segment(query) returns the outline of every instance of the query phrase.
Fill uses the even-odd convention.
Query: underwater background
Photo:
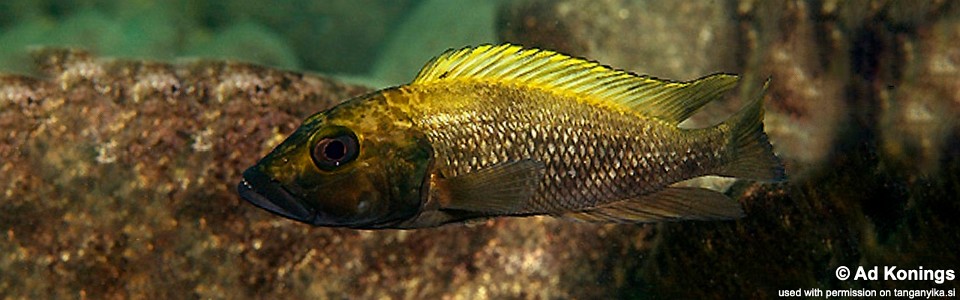
[[[838,267],[959,270],[960,226],[960,1],[689,1],[574,0],[218,1],[41,1],[1,0],[0,5],[0,299],[65,298],[332,298],[469,299],[532,298],[774,298],[785,289],[956,289],[958,280],[838,280]],[[641,74],[687,81],[718,72],[742,74],[742,87],[726,100],[708,106],[692,123],[706,126],[733,113],[768,77],[772,80],[766,98],[766,129],[777,153],[786,162],[787,184],[734,183],[726,192],[742,203],[748,216],[737,221],[620,225],[582,224],[545,217],[492,219],[483,223],[407,231],[372,231],[311,227],[269,214],[240,199],[235,190],[241,172],[292,132],[304,117],[367,91],[408,82],[426,61],[448,49],[500,41],[556,50]]]

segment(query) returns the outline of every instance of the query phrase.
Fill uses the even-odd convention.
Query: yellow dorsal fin
[[[729,74],[716,74],[687,82],[677,82],[642,76],[616,69],[591,61],[541,49],[526,49],[518,45],[504,44],[500,45],[484,45],[448,51],[428,62],[411,84],[420,84],[433,82],[466,79],[528,85],[558,92],[567,92],[599,101],[608,101],[669,122],[678,123],[686,119],[706,103],[717,98],[736,84],[738,76]]]

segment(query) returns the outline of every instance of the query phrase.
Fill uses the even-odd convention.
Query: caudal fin
[[[727,151],[732,158],[719,172],[719,175],[756,180],[777,182],[787,180],[781,160],[773,153],[772,147],[763,129],[763,95],[770,80],[768,80],[759,94],[743,109],[724,123],[732,129]]]

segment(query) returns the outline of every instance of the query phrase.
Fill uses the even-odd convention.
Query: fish
[[[740,81],[737,75],[720,73],[685,82],[660,79],[617,69],[593,61],[548,50],[508,44],[450,49],[428,62],[412,82],[356,97],[309,117],[283,142],[243,173],[237,189],[241,197],[256,206],[280,216],[315,226],[363,229],[417,229],[503,217],[547,216],[594,223],[643,223],[692,220],[731,220],[745,216],[739,202],[715,190],[677,185],[689,179],[712,175],[764,182],[785,182],[786,174],[763,129],[763,90],[739,111],[721,123],[705,128],[683,128],[678,125],[707,103],[720,98]]]

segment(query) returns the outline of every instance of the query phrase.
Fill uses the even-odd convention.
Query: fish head
[[[432,150],[423,133],[415,129],[401,111],[389,108],[375,96],[367,96],[372,99],[351,100],[328,111],[311,116],[289,137],[255,165],[243,172],[243,180],[238,186],[239,195],[254,205],[284,217],[317,226],[331,226],[361,228],[378,228],[416,217],[426,199],[423,195],[428,167],[432,160]]]

